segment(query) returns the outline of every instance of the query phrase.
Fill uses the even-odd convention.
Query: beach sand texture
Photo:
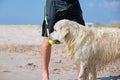
[[[0,25],[0,80],[42,80],[41,66],[40,55],[40,49],[42,41],[41,32],[41,26],[39,25]],[[73,62],[68,56],[66,52],[64,44],[59,44],[61,45],[53,45],[52,47],[52,51],[51,60],[49,68],[50,72],[50,80],[76,80],[77,78],[78,73],[75,66]],[[112,64],[108,64],[103,70],[99,71],[98,72],[98,77],[113,76],[115,76],[120,75],[120,59]]]

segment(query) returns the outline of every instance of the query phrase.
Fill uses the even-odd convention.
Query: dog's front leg
[[[91,66],[90,66],[89,79],[90,80],[96,80],[97,73],[96,72],[96,67],[97,66],[93,65]]]
[[[79,79],[77,80],[87,80],[88,74],[87,67],[87,63],[86,62],[82,62],[81,61],[80,66]]]

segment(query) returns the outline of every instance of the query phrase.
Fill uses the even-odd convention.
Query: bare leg
[[[97,73],[96,72],[96,67],[94,66],[92,66],[89,73],[89,80],[96,80]]]
[[[48,42],[49,38],[48,40],[48,37],[45,37],[44,36],[42,45],[41,50],[41,56],[42,70],[42,75],[43,79],[41,80],[49,80],[49,70],[48,69],[50,60],[51,52],[51,46]]]
[[[77,70],[79,73],[80,69],[80,63],[78,62],[75,63],[76,65]]]
[[[80,66],[79,79],[77,80],[87,80],[88,73],[87,69],[86,64],[85,62],[81,62],[80,65]]]

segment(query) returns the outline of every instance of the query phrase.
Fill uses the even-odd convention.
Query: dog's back
[[[100,53],[99,54],[99,58],[101,59],[99,59],[103,65],[104,64],[109,63],[109,62],[117,59],[120,58],[120,29],[116,28],[102,28],[95,30],[95,35],[94,42],[98,43],[96,45],[97,50],[98,50],[96,54]]]

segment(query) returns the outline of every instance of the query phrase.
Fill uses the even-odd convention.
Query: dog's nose
[[[55,44],[59,44],[62,43],[58,40],[54,40],[55,42]]]

